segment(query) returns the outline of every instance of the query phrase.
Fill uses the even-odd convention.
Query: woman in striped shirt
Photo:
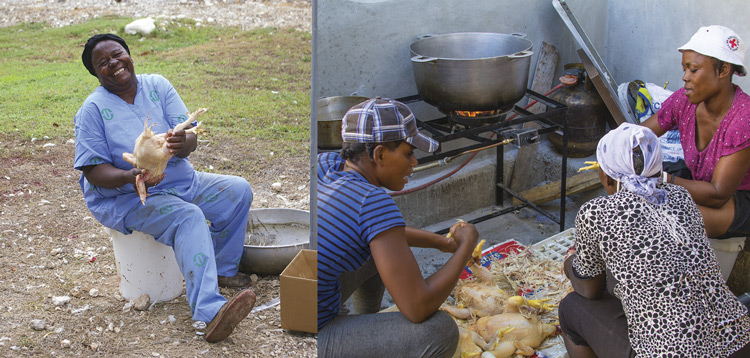
[[[392,100],[376,98],[352,107],[342,119],[342,135],[345,145],[340,153],[321,153],[318,159],[318,357],[450,357],[457,347],[458,331],[452,317],[437,310],[452,291],[477,242],[478,233],[472,224],[462,224],[452,227],[452,239],[427,231],[406,227],[403,217],[394,201],[382,187],[395,191],[402,189],[417,162],[414,156],[414,147],[429,152],[437,150],[437,142],[418,133],[413,115],[405,104]],[[409,246],[436,248],[453,254],[441,269],[425,280]],[[378,313],[385,288],[388,290],[400,312]],[[350,296],[354,297],[355,315],[340,315],[341,304]]]

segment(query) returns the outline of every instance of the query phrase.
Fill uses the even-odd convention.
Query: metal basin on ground
[[[310,247],[309,237],[310,229],[310,215],[308,211],[288,208],[270,208],[266,209],[251,209],[248,222],[248,228],[239,269],[245,273],[268,274],[279,275],[299,251]]]
[[[487,111],[510,107],[524,96],[527,87],[530,65],[532,42],[519,34],[467,32],[436,35],[427,35],[410,45],[412,66],[419,97],[426,102],[444,111]]]

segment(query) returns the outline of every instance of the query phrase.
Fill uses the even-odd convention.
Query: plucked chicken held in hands
[[[164,177],[164,172],[168,161],[174,154],[167,146],[167,138],[170,133],[180,130],[197,135],[202,131],[200,127],[201,121],[194,126],[193,124],[199,116],[206,112],[209,108],[200,108],[188,116],[187,120],[179,124],[171,131],[159,134],[155,134],[151,129],[153,125],[148,125],[148,118],[144,124],[144,132],[136,139],[133,153],[123,153],[123,159],[135,167],[143,170],[136,176],[136,190],[140,198],[141,203],[145,206],[145,201],[148,194],[146,186],[155,185],[159,183]]]

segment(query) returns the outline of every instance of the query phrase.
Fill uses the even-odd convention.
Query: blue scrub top
[[[134,167],[121,157],[124,152],[133,153],[136,138],[143,132],[146,118],[156,134],[163,133],[187,119],[188,110],[170,82],[161,75],[149,74],[136,75],[137,81],[137,91],[133,105],[128,103],[99,85],[87,98],[75,116],[75,169],[81,170],[85,166],[107,163],[121,169],[128,170]],[[133,231],[123,226],[123,219],[134,205],[141,205],[140,200],[132,184],[128,184],[112,189],[98,187],[89,183],[82,173],[79,181],[87,206],[97,220],[104,225],[127,234]],[[192,200],[196,186],[197,179],[194,174],[194,170],[188,159],[172,156],[167,164],[164,180],[156,186],[148,188],[149,195],[168,194],[178,196],[186,200]]]

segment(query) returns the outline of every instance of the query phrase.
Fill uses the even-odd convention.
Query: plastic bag
[[[645,106],[638,110],[634,108],[638,103],[628,99],[633,98],[629,93],[629,85],[632,88],[637,86],[631,86],[631,83],[641,82],[637,80],[636,81],[623,83],[619,85],[617,90],[619,99],[623,104],[632,108],[634,113],[639,117],[641,123],[657,112],[661,108],[661,104],[674,92],[652,83],[645,83],[645,89],[647,96],[641,95],[642,102],[640,104]],[[680,133],[676,130],[670,130],[659,138],[663,155],[663,162],[676,162],[684,158],[680,138]],[[642,99],[649,96],[650,101]]]

